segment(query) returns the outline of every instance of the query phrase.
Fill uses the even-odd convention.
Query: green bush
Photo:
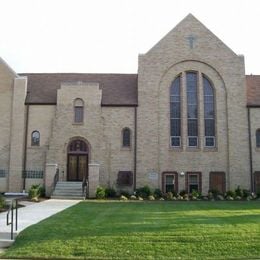
[[[150,187],[146,185],[146,186],[141,187],[136,190],[137,197],[138,196],[144,198],[148,198],[152,193]]]
[[[165,199],[168,200],[173,200],[173,196],[174,197],[172,192],[167,192],[165,195]]]
[[[105,197],[112,198],[116,197],[116,192],[114,188],[106,188],[105,191]]]
[[[32,185],[30,189],[29,190],[28,194],[30,199],[36,201],[38,201],[39,197],[43,197],[45,195],[45,191],[44,187],[43,187],[39,184],[35,185]]]
[[[129,192],[121,190],[119,193],[121,197],[122,196],[129,198],[130,196]]]
[[[97,187],[96,192],[96,198],[99,199],[104,199],[106,195],[105,193],[105,189],[101,187]]]
[[[236,193],[234,191],[230,190],[226,192],[225,196],[226,198],[229,197],[230,199],[230,197],[234,198],[236,195]]]
[[[0,209],[4,208],[5,204],[5,200],[3,196],[0,194]]]
[[[161,190],[159,189],[155,189],[154,192],[154,197],[158,199],[164,196],[163,195],[163,194]]]
[[[242,197],[246,199],[248,196],[251,196],[251,194],[249,190],[245,189],[243,189],[242,193],[243,191],[243,196]]]
[[[199,198],[200,197],[200,193],[196,190],[192,190],[191,196],[194,198]]]
[[[237,188],[235,190],[235,196],[238,197],[242,197],[243,196],[243,192],[241,188],[239,187],[241,186],[237,186]]]
[[[221,194],[217,189],[212,189],[208,191],[209,196],[212,198],[216,199],[218,196],[218,195],[222,195]]]
[[[184,190],[183,190],[179,192],[179,195],[182,197],[188,193]]]

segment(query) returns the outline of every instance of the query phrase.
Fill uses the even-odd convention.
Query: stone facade
[[[238,185],[246,189],[251,189],[250,152],[246,86],[243,57],[236,54],[223,43],[192,15],[189,15],[181,22],[148,52],[139,56],[137,91],[138,104],[103,104],[104,96],[108,94],[99,81],[75,81],[59,82],[59,87],[55,93],[56,103],[28,102],[27,84],[31,77],[21,77],[14,72],[0,59],[0,109],[2,116],[2,123],[0,127],[0,170],[6,171],[6,175],[0,176],[0,192],[28,190],[32,184],[44,184],[48,195],[52,193],[53,178],[58,167],[60,180],[67,181],[71,178],[70,167],[75,167],[77,174],[82,166],[80,160],[87,160],[86,169],[89,185],[89,196],[94,197],[98,185],[132,192],[135,188],[147,185],[165,190],[164,174],[175,173],[175,191],[187,190],[187,173],[201,173],[201,192],[205,194],[210,188],[210,172],[223,172],[225,177],[224,182],[226,190],[236,188]],[[198,74],[198,147],[190,148],[187,143],[187,115],[186,74],[189,70]],[[211,148],[205,147],[204,130],[203,84],[202,79],[204,75],[213,83],[215,99],[216,145]],[[177,148],[170,145],[170,86],[178,75],[181,79],[181,146]],[[260,126],[260,108],[253,108],[250,113],[252,150],[252,171],[260,171],[259,149],[255,147],[255,132]],[[83,103],[83,122],[75,122],[75,102],[79,98]],[[132,172],[132,179],[128,185],[120,185],[118,172]],[[122,146],[123,128],[130,129],[130,145],[126,147]],[[77,154],[71,144],[79,139],[87,148]],[[44,172],[42,178],[36,174],[34,178],[22,178],[22,171]],[[40,132],[40,145],[32,145],[32,131]],[[114,96],[118,96],[117,90],[113,90]]]

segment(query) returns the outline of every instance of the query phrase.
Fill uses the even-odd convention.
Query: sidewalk
[[[27,205],[26,206],[18,209],[18,230],[16,231],[14,230],[17,234],[29,226],[30,226],[39,222],[42,220],[47,218],[57,213],[78,203],[80,201],[78,200],[60,200],[50,199],[42,202],[36,203],[21,202],[21,204]],[[10,232],[11,227],[6,225],[6,216],[7,212],[2,212],[4,213],[0,213],[0,234],[3,233]]]

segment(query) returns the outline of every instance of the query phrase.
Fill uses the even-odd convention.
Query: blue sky
[[[246,73],[260,74],[260,53],[259,49],[260,43],[260,0],[254,0],[130,0],[20,0],[0,0],[0,56],[17,72],[97,72],[136,73],[138,64],[138,54],[145,53],[190,12],[194,15],[231,48],[235,53],[245,55]]]

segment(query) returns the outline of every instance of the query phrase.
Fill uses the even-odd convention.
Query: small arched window
[[[122,131],[122,146],[125,147],[130,147],[131,141],[131,132],[129,128],[124,128]]]
[[[39,146],[40,144],[40,132],[38,131],[33,131],[31,135],[31,145],[34,146]]]
[[[256,132],[256,147],[259,148],[260,148],[260,129],[257,129]]]
[[[76,100],[75,98],[74,105],[74,122],[77,123],[83,123],[84,113],[84,103],[82,99],[78,98]]]

